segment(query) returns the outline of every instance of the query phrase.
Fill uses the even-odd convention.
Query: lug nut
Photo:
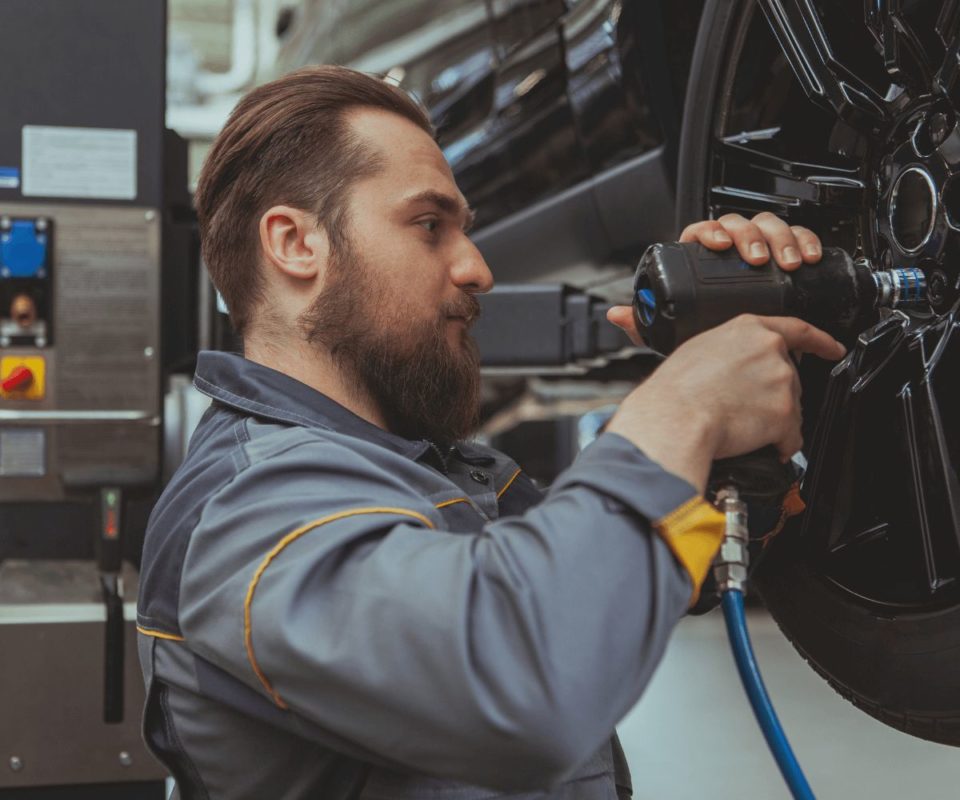
[[[934,145],[939,145],[946,138],[950,131],[949,121],[946,114],[942,112],[932,114],[928,122],[928,128],[931,141]]]
[[[930,276],[927,289],[929,302],[934,306],[938,306],[944,301],[947,285],[947,276],[940,270],[934,270]]]

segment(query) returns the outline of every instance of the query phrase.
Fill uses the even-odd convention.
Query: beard
[[[457,300],[443,303],[435,319],[414,323],[399,304],[391,302],[391,295],[353,252],[342,250],[332,263],[329,281],[299,319],[307,342],[327,352],[361,398],[374,402],[392,432],[409,439],[424,439],[447,446],[472,434],[479,424],[480,392],[479,351],[467,328],[481,313],[477,298],[464,292]],[[466,320],[454,345],[450,344],[447,329],[450,316]]]

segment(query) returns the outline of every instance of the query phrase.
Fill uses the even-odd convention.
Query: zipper
[[[448,475],[449,469],[449,458],[454,448],[450,447],[445,454],[436,444],[429,440],[423,440],[432,450],[437,456],[441,464],[443,473]]]

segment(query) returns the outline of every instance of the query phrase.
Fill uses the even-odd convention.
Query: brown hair
[[[379,108],[399,114],[433,135],[432,125],[423,109],[404,91],[373,76],[335,65],[305,67],[252,90],[240,100],[213,144],[200,174],[195,199],[199,222],[203,256],[211,279],[228,306],[233,327],[242,335],[250,323],[255,307],[263,298],[263,280],[259,265],[259,219],[272,205],[285,204],[314,213],[329,236],[332,253],[343,250],[347,192],[355,180],[375,172],[379,166],[378,156],[351,134],[344,112],[357,107]]]

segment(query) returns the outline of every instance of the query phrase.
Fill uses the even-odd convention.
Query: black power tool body
[[[668,243],[651,245],[641,259],[636,273],[633,308],[638,330],[652,348],[666,355],[690,337],[745,313],[770,316],[796,316],[824,330],[841,341],[848,341],[877,319],[881,307],[895,308],[925,302],[926,290],[923,273],[915,268],[877,271],[864,259],[854,259],[841,248],[826,247],[819,262],[786,272],[771,261],[757,267],[744,262],[735,250],[712,251],[697,243]]]
[[[637,329],[651,347],[666,356],[687,339],[745,313],[768,316],[795,316],[817,326],[847,345],[878,318],[881,308],[899,308],[926,303],[926,287],[923,272],[914,268],[877,271],[864,259],[854,259],[841,248],[825,247],[821,261],[786,272],[771,261],[756,267],[745,262],[734,248],[716,252],[696,243],[662,243],[649,246],[641,259],[635,276],[633,310]],[[716,462],[711,473],[710,487],[735,485],[746,500],[769,507],[778,505],[796,478],[792,465],[781,463],[773,446],[749,454]]]

